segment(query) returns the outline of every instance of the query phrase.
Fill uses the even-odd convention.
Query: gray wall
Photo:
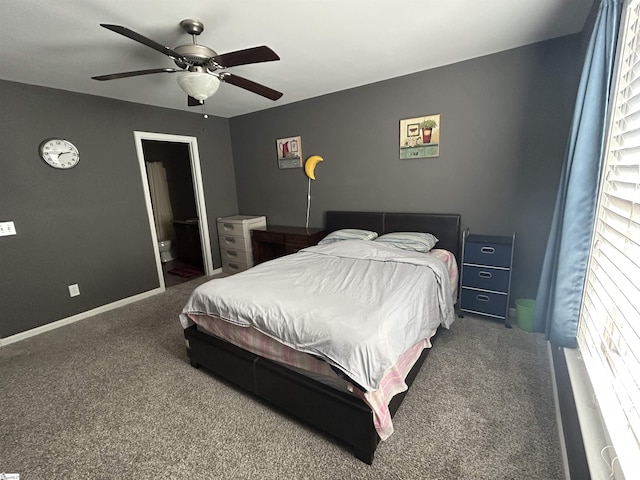
[[[133,134],[135,130],[193,136],[198,140],[214,263],[217,268],[220,262],[215,223],[217,217],[238,213],[228,119],[211,117],[205,121],[200,115],[4,81],[0,81],[0,142],[2,149],[0,160],[0,221],[14,221],[18,235],[0,238],[0,337],[5,337],[159,287],[150,229],[144,200],[142,183]],[[74,142],[80,150],[80,163],[69,171],[55,170],[44,163],[38,156],[38,145],[43,139],[60,136]],[[79,283],[81,295],[70,299],[67,285]]]
[[[270,223],[304,225],[307,182],[302,169],[282,170],[277,169],[275,139],[301,134],[304,157],[318,153],[326,159],[316,170],[317,180],[312,183],[311,226],[323,226],[325,210],[338,209],[461,213],[466,226],[476,233],[517,234],[513,298],[535,296],[560,173],[585,40],[578,34],[231,119],[210,117],[206,122],[199,115],[15,83],[0,80],[0,139],[4,150],[0,160],[0,221],[14,221],[19,235],[0,238],[0,337],[5,337],[159,287],[133,134],[135,130],[194,136],[198,138],[215,267],[220,265],[215,218],[236,213],[266,214]],[[441,114],[441,147],[439,158],[398,160],[399,120],[437,113]],[[66,172],[51,169],[38,157],[37,148],[41,140],[58,135],[77,143],[82,157],[78,167]],[[82,295],[70,299],[67,285],[78,282]]]
[[[276,138],[302,135],[303,158],[318,153],[326,160],[316,168],[316,181],[312,181],[310,226],[323,226],[324,212],[333,209],[374,211],[460,213],[466,226],[476,233],[495,234],[517,234],[512,299],[535,296],[575,99],[581,60],[581,36],[573,35],[268,110],[230,119],[240,213],[265,214],[270,224],[305,225],[307,180],[302,169],[280,170],[276,167]],[[439,158],[399,160],[399,120],[429,114],[441,114],[441,143]]]

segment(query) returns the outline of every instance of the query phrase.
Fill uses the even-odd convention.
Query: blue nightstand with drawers
[[[499,319],[504,321],[505,327],[510,328],[509,319],[509,303],[515,234],[511,236],[479,235],[466,233],[463,238],[463,247],[462,270],[460,281],[460,311]]]

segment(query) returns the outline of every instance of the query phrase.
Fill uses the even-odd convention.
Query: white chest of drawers
[[[223,272],[231,274],[240,272],[249,268],[254,265],[253,258],[250,230],[261,228],[266,228],[266,216],[238,215],[233,216],[217,218],[218,236],[221,254],[222,266]]]

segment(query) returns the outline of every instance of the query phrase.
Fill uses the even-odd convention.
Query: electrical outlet
[[[13,221],[9,221],[5,222],[0,222],[0,236],[3,236],[16,235],[16,231],[15,226]]]
[[[74,284],[68,286],[70,297],[80,296],[80,293],[78,284]]]

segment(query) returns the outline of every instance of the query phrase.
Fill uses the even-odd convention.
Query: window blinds
[[[612,108],[595,225],[578,329],[578,345],[599,403],[602,415],[623,471],[635,475],[640,471],[640,220],[640,0],[630,0],[624,13],[618,46],[617,73],[613,91]]]

